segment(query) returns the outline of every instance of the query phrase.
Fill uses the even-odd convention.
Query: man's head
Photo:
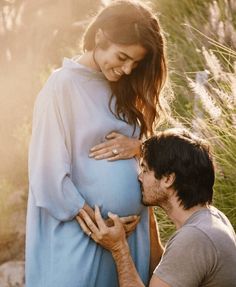
[[[210,204],[212,201],[214,180],[215,176],[213,163],[208,144],[202,140],[184,130],[170,129],[160,133],[144,142],[142,152],[142,156],[141,165],[143,170],[139,177],[142,183],[143,193],[143,202],[147,205],[163,205],[168,199],[170,193],[174,191],[180,203],[184,209],[188,209],[199,204],[203,205],[207,203]]]

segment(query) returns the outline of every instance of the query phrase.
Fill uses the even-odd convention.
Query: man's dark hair
[[[144,142],[142,149],[143,158],[146,162],[149,169],[154,171],[155,176],[158,180],[163,176],[175,173],[175,179],[173,186],[177,194],[178,199],[185,209],[188,209],[199,204],[211,203],[213,195],[213,188],[215,176],[214,167],[209,145],[204,141],[184,130],[170,129],[159,133],[157,136],[152,137]]]

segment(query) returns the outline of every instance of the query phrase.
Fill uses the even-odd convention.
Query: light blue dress
[[[128,240],[134,262],[143,281],[147,284],[148,280],[150,250],[149,241],[148,210],[141,203],[140,187],[137,179],[138,163],[136,159],[120,160],[112,162],[105,160],[96,160],[88,156],[90,148],[104,141],[107,134],[113,131],[119,132],[132,137],[133,127],[118,119],[110,112],[108,104],[111,93],[109,85],[102,73],[93,70],[66,58],[62,67],[52,74],[37,98],[34,112],[32,136],[29,157],[29,191],[27,221],[26,250],[26,287],[118,287],[118,279],[115,265],[110,253],[105,250],[84,234],[74,217],[86,202],[92,207],[96,204],[101,207],[102,215],[106,218],[108,210],[123,217],[132,214],[141,214],[141,221]],[[111,104],[114,110],[115,99]]]

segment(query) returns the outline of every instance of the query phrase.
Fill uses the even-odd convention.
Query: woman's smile
[[[123,72],[116,70],[118,69],[113,68],[112,70],[113,72],[116,76],[121,77],[123,74]]]

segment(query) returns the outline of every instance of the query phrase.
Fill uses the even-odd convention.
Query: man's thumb
[[[113,220],[114,224],[114,225],[121,224],[119,217],[117,214],[113,214],[112,212],[108,212],[108,217]]]

